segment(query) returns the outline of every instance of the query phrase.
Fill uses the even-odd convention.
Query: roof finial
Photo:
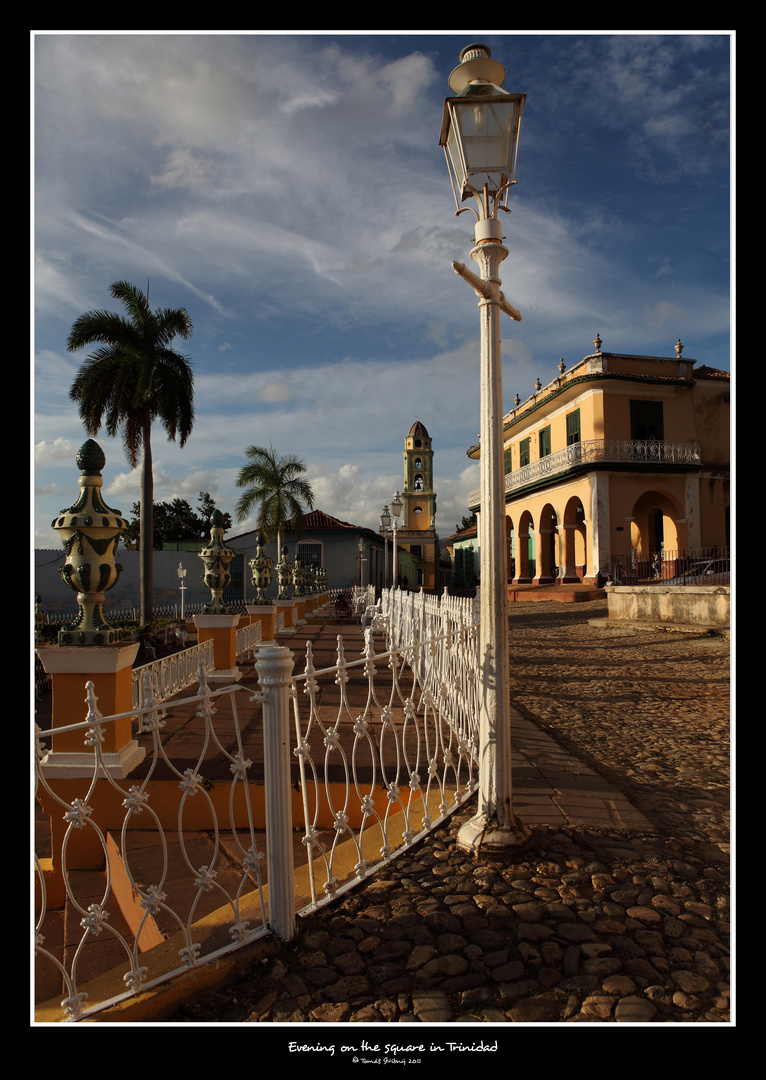
[[[593,343],[595,347],[596,352],[600,352],[601,348],[602,341],[599,336],[598,331]]]
[[[676,343],[675,348],[678,357],[680,360],[683,349],[683,346],[679,338]]]

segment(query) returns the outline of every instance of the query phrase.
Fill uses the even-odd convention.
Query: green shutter
[[[567,446],[572,445],[581,441],[580,412],[579,408],[566,415]]]

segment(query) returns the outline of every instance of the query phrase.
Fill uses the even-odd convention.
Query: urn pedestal
[[[238,681],[242,676],[237,667],[236,646],[236,630],[240,620],[240,615],[224,614],[201,614],[194,617],[194,621],[197,631],[199,645],[212,638],[214,645],[214,669],[207,677],[211,680],[219,680]]]

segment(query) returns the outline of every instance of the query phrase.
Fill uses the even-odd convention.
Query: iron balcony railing
[[[696,442],[669,442],[655,439],[641,440],[595,439],[575,443],[506,474],[505,479],[506,494],[573,469],[606,464],[631,464],[648,466],[699,466],[701,462],[700,444]],[[480,500],[480,490],[476,489],[468,495],[468,506],[476,506]]]

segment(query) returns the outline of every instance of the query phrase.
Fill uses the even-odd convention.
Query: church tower
[[[418,580],[407,582],[411,588],[421,586],[426,589],[437,589],[439,585],[439,548],[435,525],[436,505],[436,495],[433,488],[433,458],[432,441],[424,425],[419,420],[414,423],[405,439],[404,458],[404,489],[401,494],[403,503],[401,528],[397,535],[398,543],[408,550],[416,566]]]

